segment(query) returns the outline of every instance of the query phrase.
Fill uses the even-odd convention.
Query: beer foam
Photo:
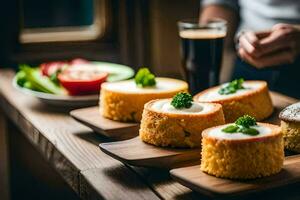
[[[194,30],[181,30],[179,33],[179,34],[181,38],[192,39],[209,39],[222,38],[226,36],[226,32],[223,30],[202,30],[200,29],[196,30],[192,29]]]

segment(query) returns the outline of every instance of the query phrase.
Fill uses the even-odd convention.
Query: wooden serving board
[[[130,140],[114,142],[106,143],[102,143],[99,145],[101,150],[105,153],[118,160],[124,163],[136,166],[149,167],[163,168],[170,169],[176,167],[185,166],[193,164],[200,164],[200,149],[188,149],[162,148],[151,145],[143,142],[139,137],[136,137]]]
[[[234,180],[219,178],[209,175],[205,173],[200,170],[200,165],[174,169],[170,171],[171,177],[183,185],[191,189],[200,193],[215,197],[220,196],[231,196],[242,195],[247,194],[253,192],[260,192],[265,190],[274,188],[298,182],[300,182],[300,158],[299,154],[294,156],[290,156],[285,158],[283,169],[277,174],[268,177],[251,180]]]
[[[138,135],[139,125],[139,123],[127,123],[110,120],[101,116],[99,112],[99,108],[100,107],[96,106],[95,107],[83,108],[74,110],[70,112],[70,115],[76,120],[90,128],[97,133],[112,138],[121,140],[128,139],[132,138]]]
[[[100,149],[107,154],[116,159],[122,162],[132,165],[136,166],[153,167],[165,168],[169,169],[185,165],[188,166],[192,165],[196,163],[200,163],[200,149],[187,149],[163,148],[141,142],[141,138],[137,137],[132,139],[118,142],[104,143],[100,144]],[[264,121],[266,122],[276,124],[280,124],[280,120],[278,119],[278,115],[281,110],[287,106],[293,103],[297,102],[297,100],[277,93],[271,92],[271,97],[275,108],[274,112],[270,118]]]

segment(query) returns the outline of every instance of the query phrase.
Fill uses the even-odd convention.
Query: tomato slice
[[[51,75],[55,73],[59,70],[63,68],[67,63],[68,62],[58,61],[54,61],[56,62],[52,62],[42,63],[40,66],[42,74],[42,75],[50,77]]]
[[[69,67],[63,71],[58,75],[58,79],[61,85],[68,91],[70,95],[78,95],[95,94],[99,93],[101,86],[102,83],[105,82],[108,75],[108,73],[100,71],[99,70],[97,66],[94,66],[89,64],[85,64],[83,65],[74,65],[70,67]]]

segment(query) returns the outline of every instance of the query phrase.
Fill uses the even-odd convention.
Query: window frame
[[[98,39],[103,37],[107,31],[108,27],[108,4],[107,0],[94,0],[94,16],[92,25],[84,26],[65,27],[45,28],[23,28],[23,14],[21,17],[21,28],[19,36],[19,40],[21,44],[36,43],[59,42],[83,41],[89,41]]]

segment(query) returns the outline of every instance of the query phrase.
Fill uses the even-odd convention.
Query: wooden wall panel
[[[9,198],[9,175],[8,177],[9,172],[8,153],[7,134],[7,130],[5,120],[3,113],[3,112],[0,108],[0,196],[2,200],[8,200]]]
[[[181,77],[180,69],[181,65],[180,52],[180,46],[177,25],[177,21],[188,18],[193,18],[198,17],[200,5],[198,0],[184,0],[186,1],[178,0],[150,0],[149,3],[149,16],[151,44],[151,63],[155,72],[162,76],[166,76]]]

